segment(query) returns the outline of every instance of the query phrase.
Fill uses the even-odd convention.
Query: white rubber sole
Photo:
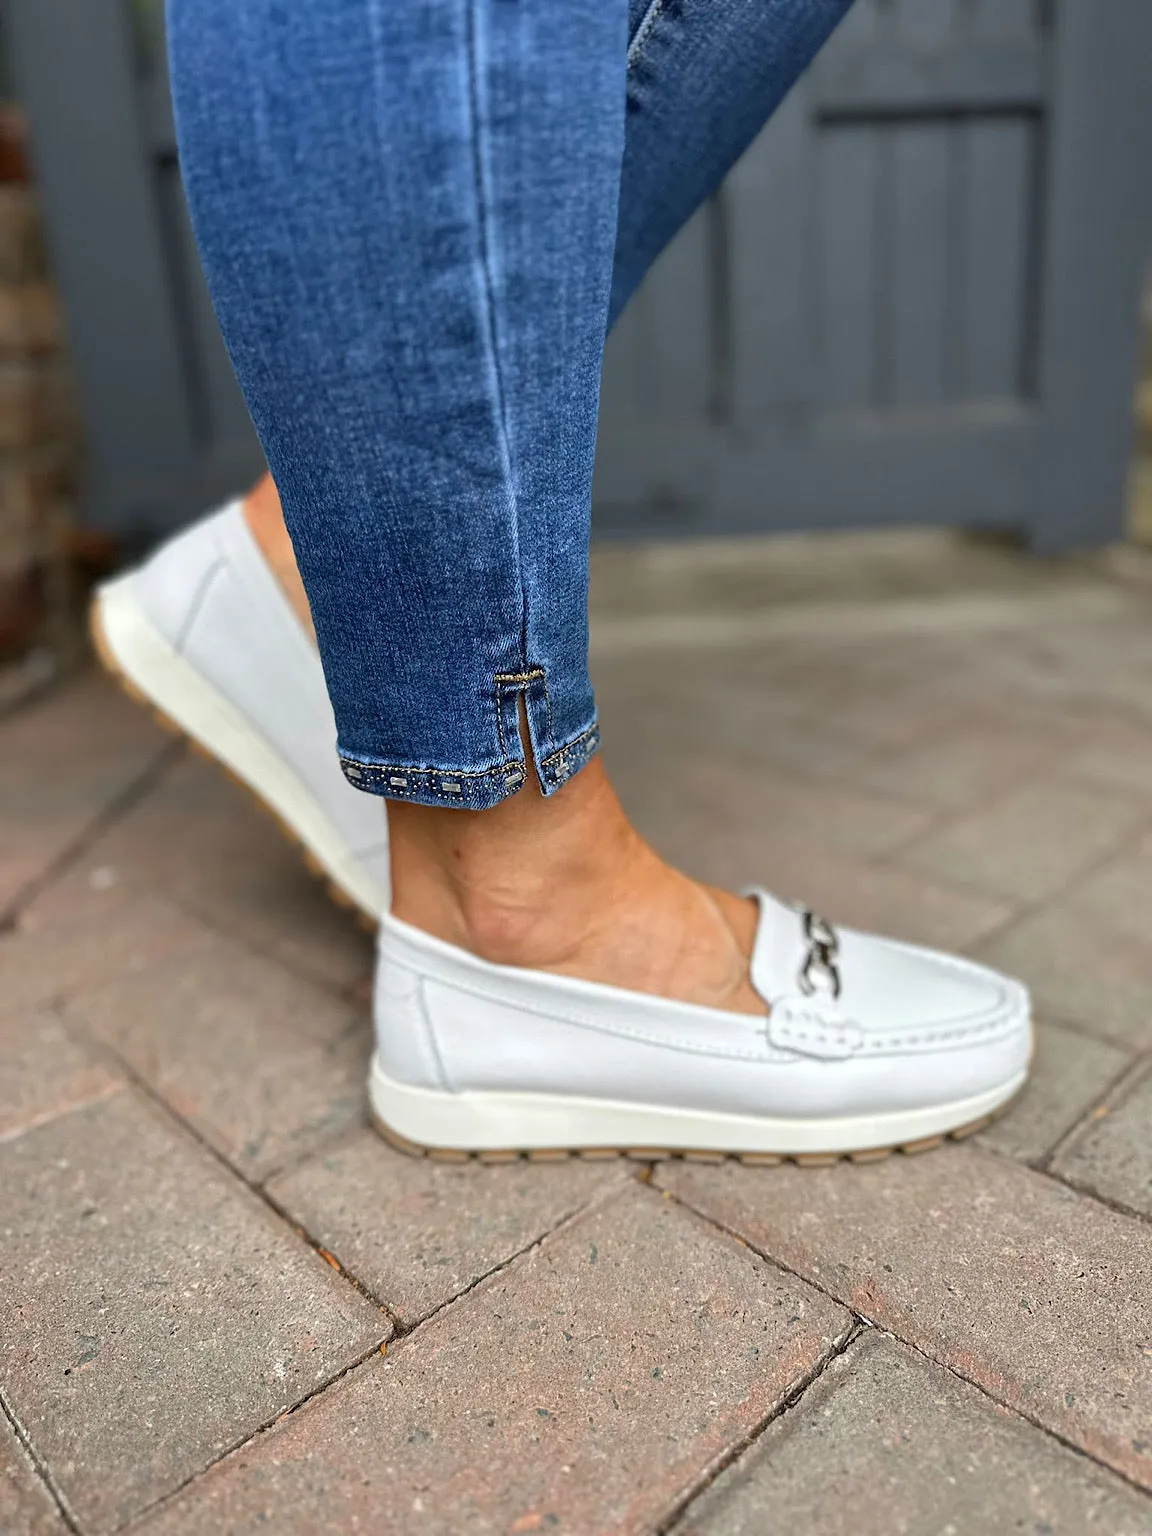
[[[357,859],[313,794],[238,708],[173,648],[144,612],[133,591],[131,573],[104,585],[93,599],[90,622],[93,640],[102,662],[128,692],[153,709],[162,722],[176,729],[217,761],[273,813],[290,837],[301,845],[311,868],[329,882],[335,897],[358,908],[374,925],[386,904],[386,894]]]
[[[455,1093],[410,1086],[388,1076],[374,1057],[369,1078],[369,1098],[378,1130],[404,1151],[435,1156],[500,1155],[627,1153],[638,1156],[719,1155],[761,1161],[830,1161],[850,1155],[865,1159],[895,1150],[918,1151],[937,1145],[947,1136],[961,1137],[978,1129],[1011,1100],[1025,1082],[1027,1070],[983,1094],[927,1108],[857,1116],[817,1119],[754,1117],[647,1104],[537,1093],[470,1091]]]

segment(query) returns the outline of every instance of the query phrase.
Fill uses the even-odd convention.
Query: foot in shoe
[[[441,810],[399,802],[390,808],[396,915],[407,923],[494,963],[535,969],[728,1010],[763,1013],[764,1005],[749,983],[749,964],[757,916],[752,902],[692,881],[661,859],[631,826],[598,758],[548,800],[531,779],[516,796],[485,812]]]
[[[545,802],[529,787],[491,812],[474,813],[393,807],[394,914],[381,922],[375,1011],[378,1043],[369,1086],[379,1127],[403,1144],[452,1150],[619,1149],[705,1150],[763,1157],[854,1153],[916,1143],[967,1128],[1007,1103],[1024,1080],[1031,1051],[1030,1001],[1022,985],[964,960],[829,925],[761,891],[750,901],[705,888],[670,870],[643,844],[622,813],[598,762]]]

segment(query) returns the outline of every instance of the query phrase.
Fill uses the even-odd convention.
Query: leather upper
[[[359,860],[372,864],[383,889],[388,883],[386,808],[382,799],[355,791],[343,777],[335,749],[336,729],[318,654],[251,535],[238,500],[201,519],[160,548],[133,575],[133,589],[144,612],[171,644],[241,711],[307,785]]]
[[[761,914],[752,967],[753,980],[768,1004],[765,1017],[708,1009],[545,973],[489,964],[386,915],[380,929],[376,1013],[379,1055],[384,1071],[408,1083],[457,1091],[472,1088],[572,1093],[749,1113],[840,1114],[926,1105],[974,1095],[1024,1069],[1031,1050],[1029,999],[1022,985],[965,960],[847,930],[838,930],[842,993],[805,993],[797,983],[805,953],[801,913],[766,893],[757,892]]]

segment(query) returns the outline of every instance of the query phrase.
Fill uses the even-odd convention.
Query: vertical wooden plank
[[[698,419],[707,416],[711,389],[711,338],[709,208],[700,209],[654,265],[618,323],[607,345],[602,379],[601,410],[604,417]]]
[[[39,178],[54,264],[66,309],[72,357],[80,387],[93,478],[85,511],[110,526],[125,526],[156,515],[145,499],[137,506],[124,505],[125,485],[193,471],[196,446],[190,418],[185,365],[170,294],[167,260],[157,213],[153,166],[143,144],[137,112],[135,45],[121,0],[12,0],[5,10],[6,33],[12,45],[19,89],[30,113]]]
[[[215,450],[239,440],[250,443],[255,433],[221,336],[199,260],[177,166],[173,163],[160,170],[160,208],[171,253],[171,276],[174,299],[184,326],[189,378],[194,417],[204,448]]]
[[[811,269],[811,216],[815,193],[812,172],[813,133],[802,83],[785,101],[774,118],[730,174],[725,188],[731,240],[731,306],[735,321],[732,339],[733,412],[738,420],[756,424],[774,412],[804,406],[814,396],[813,309],[815,286]]]
[[[948,393],[948,352],[950,191],[948,126],[937,123],[902,123],[892,130],[891,289],[891,398],[895,405],[926,405],[941,402]]]
[[[829,406],[865,406],[874,402],[877,377],[878,284],[876,230],[879,207],[879,131],[874,125],[852,124],[824,129],[818,135],[818,253],[819,283],[817,305],[820,361],[820,403]]]
[[[709,208],[699,210],[654,265],[642,288],[641,302],[646,350],[644,381],[649,413],[681,420],[699,418],[707,415],[710,391],[710,340],[709,267],[711,254],[708,233]]]
[[[834,56],[837,51],[850,49],[855,46],[874,42],[879,34],[881,19],[880,11],[883,0],[856,0],[833,33],[820,57]]]
[[[1039,279],[1039,273],[1024,270],[1030,255],[1028,236],[1029,214],[1037,192],[1032,148],[1036,127],[1029,119],[975,119],[957,126],[963,153],[963,197],[960,264],[963,292],[957,308],[959,350],[958,387],[963,397],[1008,396],[1019,394],[1024,380],[1025,294]]]
[[[964,32],[971,41],[1024,42],[1034,40],[1037,33],[1037,0],[965,0]]]
[[[953,34],[957,21],[957,8],[964,0],[890,0],[893,36],[904,46],[933,47],[946,43]]]
[[[1152,92],[1148,87],[1148,62],[1152,55],[1152,7],[1147,0],[1059,0],[1055,13],[1054,106],[1049,133],[1048,193],[1043,230],[1044,276],[1039,319],[1039,400],[1044,426],[1044,449],[1033,486],[1031,522],[1034,545],[1044,549],[1104,541],[1121,533],[1132,428],[1132,396],[1140,336],[1139,304],[1152,236],[1152,184],[1146,156],[1133,148],[1152,142]]]
[[[607,340],[602,369],[600,396],[600,418],[602,423],[628,419],[636,415],[642,395],[638,382],[641,358],[643,354],[642,325],[638,304],[640,297],[639,291],[632,298]]]

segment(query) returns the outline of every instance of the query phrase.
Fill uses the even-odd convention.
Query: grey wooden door
[[[166,73],[160,0],[5,0],[4,19],[18,87],[30,111],[33,145],[55,271],[62,295],[86,433],[87,464],[82,515],[93,523],[129,536],[154,534],[178,525],[253,480],[264,462],[217,328],[197,258],[181,190]]]
[[[598,525],[603,532],[675,532],[939,522],[1019,528],[1041,549],[1104,541],[1120,529],[1141,279],[1152,210],[1152,4],[1147,0],[858,0],[838,34],[714,199],[662,258],[608,346],[597,487]],[[88,516],[123,531],[172,526],[253,476],[261,462],[199,275],[180,190],[159,29],[159,0],[4,0],[18,78],[33,115],[33,131],[92,453]]]
[[[904,523],[986,524],[1023,530],[1038,549],[1104,541],[1121,529],[1138,327],[1139,290],[1152,205],[1152,4],[1140,0],[858,0],[837,34],[713,201],[660,261],[608,345],[598,484],[602,528],[694,531]]]

